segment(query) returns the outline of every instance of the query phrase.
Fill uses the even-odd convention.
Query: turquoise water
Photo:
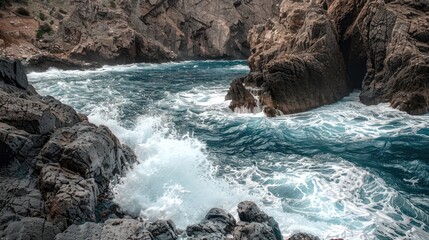
[[[230,82],[233,78],[245,75],[249,71],[244,61],[191,61],[190,62],[159,64],[139,64],[110,67],[89,71],[68,71],[50,70],[44,73],[30,73],[29,78],[40,94],[54,96],[89,116],[90,121],[109,126],[122,141],[133,148],[140,161],[118,184],[112,186],[116,202],[125,210],[149,219],[170,218],[181,228],[200,221],[211,207],[221,207],[235,215],[235,207],[241,200],[252,200],[278,221],[285,237],[297,231],[313,233],[323,238],[340,237],[347,239],[429,239],[429,115],[410,116],[382,104],[375,106],[365,106],[358,102],[358,93],[354,93],[337,103],[304,113],[267,119],[262,113],[235,113],[228,109],[229,102],[224,100]]]

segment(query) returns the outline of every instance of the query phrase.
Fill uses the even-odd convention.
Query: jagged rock
[[[294,234],[290,237],[289,236],[288,240],[319,240],[321,239],[316,236],[310,234],[304,233],[296,233]]]
[[[63,104],[51,97],[42,97],[37,94],[32,86],[19,83],[25,74],[23,68],[16,68],[16,63],[6,61],[8,64],[0,64],[0,201],[0,238],[5,239],[54,239],[56,234],[66,229],[69,225],[96,220],[95,215],[100,193],[106,193],[110,182],[117,175],[123,174],[131,163],[135,163],[136,157],[128,146],[122,145],[107,127],[103,126],[98,127],[85,121],[85,117],[76,113],[71,107]],[[115,224],[107,222],[104,226],[105,239],[115,239],[116,233],[122,233],[118,229],[110,230],[109,226]],[[137,232],[133,230],[128,236],[144,236],[145,232]],[[128,228],[123,224],[122,229]]]
[[[55,127],[55,118],[51,111],[49,106],[41,102],[28,100],[26,99],[15,97],[0,91],[0,121],[8,124],[20,129],[24,130],[29,133],[38,134],[45,134],[53,131]]]
[[[28,88],[28,80],[26,75],[24,71],[22,63],[19,61],[9,61],[1,59],[0,60],[0,74],[1,80],[5,83],[22,89],[25,90]]]
[[[25,62],[25,67],[27,72],[34,71],[39,72],[48,70],[50,68],[56,68],[66,70],[76,70],[96,68],[102,66],[95,63],[87,63],[70,59],[62,58],[57,57],[52,55],[37,55],[33,56]]]
[[[227,234],[232,234],[232,232],[236,226],[236,222],[234,218],[231,214],[227,214],[224,210],[217,208],[212,208],[207,214],[204,221],[200,223],[188,226],[186,230],[188,236],[193,238],[200,239],[226,239]]]
[[[40,152],[40,159],[45,162],[51,162],[58,163],[64,168],[74,172],[85,178],[94,178],[99,187],[102,192],[106,190],[108,185],[115,175],[119,175],[123,174],[130,164],[135,162],[136,158],[129,148],[123,146],[119,141],[107,127],[103,126],[98,127],[88,122],[82,122],[70,128],[62,128],[56,131]]]
[[[357,0],[342,1],[337,0],[332,2],[328,11],[341,31],[341,43],[343,47],[343,53],[348,66],[349,75],[356,86],[360,83],[362,90],[360,97],[361,102],[368,105],[384,102],[390,102],[391,106],[412,114],[423,114],[429,111],[429,85],[426,81],[429,77],[429,3],[425,1],[397,1]]]
[[[40,218],[22,218],[22,220],[9,223],[6,229],[2,231],[0,235],[1,239],[20,240],[33,240],[31,239],[49,240],[54,239],[56,235],[61,231],[50,222]]]
[[[97,198],[99,194],[99,190],[98,186],[93,179],[86,179],[74,173],[61,168],[58,164],[46,164],[40,172],[40,189],[43,193],[49,218],[52,222],[64,228],[74,223],[81,223],[87,221],[95,221],[95,209],[97,202]]]
[[[164,221],[166,220],[158,220],[154,222],[149,222],[145,223],[145,230],[147,230],[152,235],[154,239],[159,240],[173,240],[178,238],[178,236],[176,228],[174,223],[170,220]]]
[[[239,203],[237,209],[238,214],[241,221],[251,223],[264,223],[270,227],[273,234],[277,240],[283,240],[282,235],[278,223],[271,217],[259,209],[257,205],[253,202],[249,201],[244,201]],[[261,228],[262,229],[266,229],[260,225],[252,225],[250,226],[243,227],[243,229],[247,229],[251,228],[256,230]]]
[[[231,100],[229,107],[232,111],[235,111],[241,109],[241,108],[248,109],[251,111],[257,106],[257,101],[253,95],[245,88],[244,84],[244,80],[243,78],[239,78],[237,79],[236,79],[231,83],[230,88],[225,98],[225,100]]]
[[[77,59],[107,63],[125,63],[147,61],[156,62],[177,59],[226,58],[241,58],[249,56],[249,46],[247,42],[247,31],[255,24],[264,22],[268,18],[277,16],[279,0],[260,0],[246,1],[238,5],[226,0],[204,1],[190,1],[186,0],[170,1],[166,0],[152,1],[140,1],[124,0],[112,7],[105,6],[102,1],[86,1],[70,1],[71,14],[62,20],[55,37],[48,47],[52,53],[65,53]]]
[[[55,239],[58,240],[79,240],[83,239],[88,240],[101,240],[101,234],[103,229],[103,225],[104,224],[100,223],[87,222],[81,225],[72,225],[69,227],[63,232],[56,235]]]
[[[252,53],[248,60],[251,71],[244,85],[251,87],[261,86],[262,90],[258,94],[265,113],[270,116],[293,113],[304,111],[337,101],[349,93],[350,89],[347,78],[345,66],[338,43],[337,32],[324,10],[317,5],[306,2],[300,2],[284,0],[281,5],[279,20],[270,19],[263,25],[254,26],[249,33],[248,39]],[[236,107],[244,106],[243,102],[233,100],[230,105]],[[230,87],[230,95],[235,87],[235,85]],[[236,96],[239,101],[243,97]]]
[[[239,222],[233,233],[234,239],[239,240],[250,240],[254,239],[265,240],[278,240],[274,234],[272,228],[265,223],[251,222],[252,223],[244,222]]]

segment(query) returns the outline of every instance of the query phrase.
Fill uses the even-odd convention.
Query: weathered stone
[[[248,40],[250,44],[251,54],[248,60],[251,71],[244,83],[247,87],[262,88],[257,94],[266,115],[271,116],[293,113],[304,111],[337,101],[348,94],[350,90],[345,66],[338,42],[337,32],[323,8],[305,1],[301,2],[284,0],[281,5],[279,20],[270,19],[263,25],[254,26],[249,33]],[[233,81],[228,95],[238,95],[232,98],[230,108],[245,107],[247,101],[243,101],[243,97],[240,91],[234,91],[237,87],[237,81]]]
[[[149,222],[145,223],[145,229],[149,232],[150,232],[154,239],[161,240],[173,240],[178,238],[177,230],[176,229],[175,224],[170,220],[164,221],[166,220],[158,220],[154,222]]]
[[[429,111],[429,85],[426,81],[429,77],[429,36],[429,4],[425,1],[391,1],[363,0],[345,1],[335,0],[330,6],[328,11],[340,29],[342,34],[340,37],[343,53],[348,66],[349,75],[356,86],[360,82],[362,89],[360,96],[361,102],[368,105],[384,102],[390,102],[391,106],[412,114],[423,114]]]
[[[188,226],[186,230],[188,236],[193,238],[200,239],[226,239],[228,234],[232,234],[232,232],[236,226],[236,222],[234,218],[231,214],[227,214],[224,210],[217,208],[212,208],[207,214],[204,221],[200,223]]]
[[[9,223],[6,229],[2,232],[0,237],[3,239],[18,240],[33,240],[31,239],[49,240],[54,239],[56,235],[61,231],[50,222],[40,218],[22,218],[22,220]]]
[[[289,236],[288,240],[319,240],[321,239],[316,236],[310,234],[304,233],[296,233],[294,234],[290,237]]]
[[[237,227],[235,229],[233,235],[235,240],[250,240],[254,239],[265,240],[278,240],[274,234],[272,228],[266,224],[264,223],[253,222],[249,223],[245,222],[239,222]]]
[[[69,227],[63,232],[56,235],[55,239],[58,240],[79,240],[83,239],[88,240],[102,240],[101,237],[102,232],[103,228],[103,224],[99,223],[87,222],[81,225],[72,225]]]

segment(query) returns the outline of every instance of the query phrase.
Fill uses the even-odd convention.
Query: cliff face
[[[357,84],[361,83],[362,91],[360,98],[361,102],[369,105],[384,102],[390,102],[391,106],[412,114],[423,114],[429,111],[429,1],[369,1],[347,1],[347,7],[343,7],[344,1],[336,0],[330,6],[328,12],[336,23],[339,30],[342,34],[341,41],[344,56],[348,66],[350,78]]]
[[[159,62],[171,60],[233,58],[233,59],[249,57],[249,45],[247,41],[248,30],[255,24],[263,22],[270,18],[278,15],[280,0],[238,0],[234,1],[226,0],[135,0],[70,0],[57,7],[41,1],[35,1],[24,7],[35,10],[29,14],[31,19],[34,14],[33,25],[43,26],[46,24],[52,26],[52,31],[42,34],[36,39],[36,33],[37,27],[33,27],[29,30],[35,35],[18,43],[8,42],[8,46],[26,44],[32,46],[31,51],[24,48],[19,53],[10,48],[6,52],[13,57],[28,57],[37,53],[42,54],[54,54],[59,57],[63,57],[103,63]],[[40,12],[44,13],[46,20],[39,19]],[[10,29],[5,29],[4,36],[8,35]],[[18,16],[17,21],[25,18]]]
[[[337,101],[349,93],[349,85],[347,79],[346,70],[338,42],[338,37],[336,29],[328,17],[326,11],[319,6],[305,1],[299,2],[286,0],[281,3],[280,20],[271,20],[262,25],[258,25],[252,28],[248,37],[252,53],[248,60],[251,72],[248,76],[233,82],[227,98],[232,100],[230,108],[234,108],[248,105],[249,101],[256,101],[256,99],[251,99],[246,91],[250,88],[255,89],[266,114],[270,116],[300,112]],[[246,98],[233,96],[237,88],[241,88],[241,92],[246,94]]]
[[[248,62],[252,72],[247,76],[233,81],[226,99],[232,100],[230,109],[247,108],[252,110],[257,100],[251,92],[259,98],[265,112],[269,116],[303,111],[339,100],[354,88],[361,89],[360,100],[365,104],[375,104],[383,102],[390,102],[391,106],[412,114],[425,114],[429,108],[429,16],[428,12],[429,6],[428,1],[395,1],[369,0],[302,1],[293,1],[283,0],[279,21],[269,21],[252,29],[249,34],[249,41],[252,52]]]

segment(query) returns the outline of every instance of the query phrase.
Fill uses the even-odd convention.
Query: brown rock
[[[429,3],[425,1],[378,1],[374,0],[358,1],[344,1],[336,0],[330,5],[329,12],[342,32],[341,40],[345,59],[348,64],[349,75],[355,84],[362,83],[362,90],[359,100],[368,105],[384,102],[390,102],[392,107],[413,114],[423,114],[429,111],[429,85],[427,81],[429,74]],[[350,7],[342,8],[343,3]]]
[[[261,84],[262,90],[258,94],[265,113],[270,116],[293,113],[304,111],[337,101],[349,93],[350,89],[346,74],[345,64],[338,43],[337,31],[322,8],[314,4],[284,0],[281,5],[280,20],[269,20],[263,25],[255,26],[249,33],[248,39],[250,44],[252,53],[248,60],[250,68],[252,73],[247,77],[254,80],[247,80],[244,84],[250,87],[257,87]],[[245,106],[240,96],[230,91],[232,101],[230,106]],[[230,90],[235,90],[236,80]],[[262,79],[252,79],[256,76]]]

